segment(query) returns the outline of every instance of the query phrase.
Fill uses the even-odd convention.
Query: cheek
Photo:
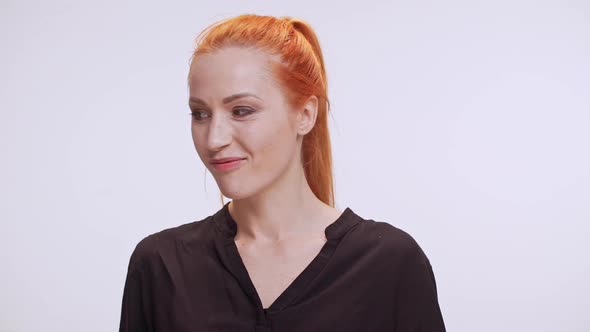
[[[291,135],[291,129],[284,125],[280,125],[276,122],[267,124],[263,126],[256,126],[256,128],[249,128],[247,136],[243,142],[252,155],[257,168],[262,171],[267,170],[276,170],[278,164],[282,164],[293,154],[296,142],[295,136]]]

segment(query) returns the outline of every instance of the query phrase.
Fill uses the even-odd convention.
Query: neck
[[[323,222],[333,209],[321,201],[314,194],[306,181],[303,169],[300,165],[294,165],[281,177],[268,187],[254,195],[241,199],[233,199],[229,205],[229,211],[238,226],[236,239],[246,239],[250,241],[273,243],[310,234],[322,234],[326,226]]]

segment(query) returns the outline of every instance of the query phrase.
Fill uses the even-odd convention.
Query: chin
[[[223,195],[229,199],[234,200],[238,200],[243,199],[249,196],[250,195],[245,195],[241,193],[237,192],[227,192],[221,191]]]
[[[263,176],[257,176],[257,174],[249,174],[247,175],[243,174],[239,176],[233,176],[236,174],[227,174],[226,176],[216,177],[214,176],[218,187],[221,193],[226,197],[232,200],[239,200],[255,196],[268,188],[273,183],[272,178]]]
[[[237,200],[245,198],[251,195],[249,192],[244,190],[238,186],[232,186],[227,184],[219,183],[218,182],[218,186],[220,191],[223,195],[224,196],[232,200]]]

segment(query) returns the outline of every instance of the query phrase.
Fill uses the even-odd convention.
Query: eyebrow
[[[253,97],[260,100],[262,99],[252,93],[246,92],[242,92],[244,93],[239,93],[231,95],[227,97],[226,97],[222,100],[223,104],[226,104],[238,99],[246,97]],[[189,102],[190,103],[198,103],[204,105],[208,105],[203,100],[196,97],[190,97]]]

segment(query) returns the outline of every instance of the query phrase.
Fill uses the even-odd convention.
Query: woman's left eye
[[[254,113],[254,110],[247,108],[242,107],[240,108],[235,108],[234,110],[234,114],[235,114],[239,117],[244,117],[252,113]]]

